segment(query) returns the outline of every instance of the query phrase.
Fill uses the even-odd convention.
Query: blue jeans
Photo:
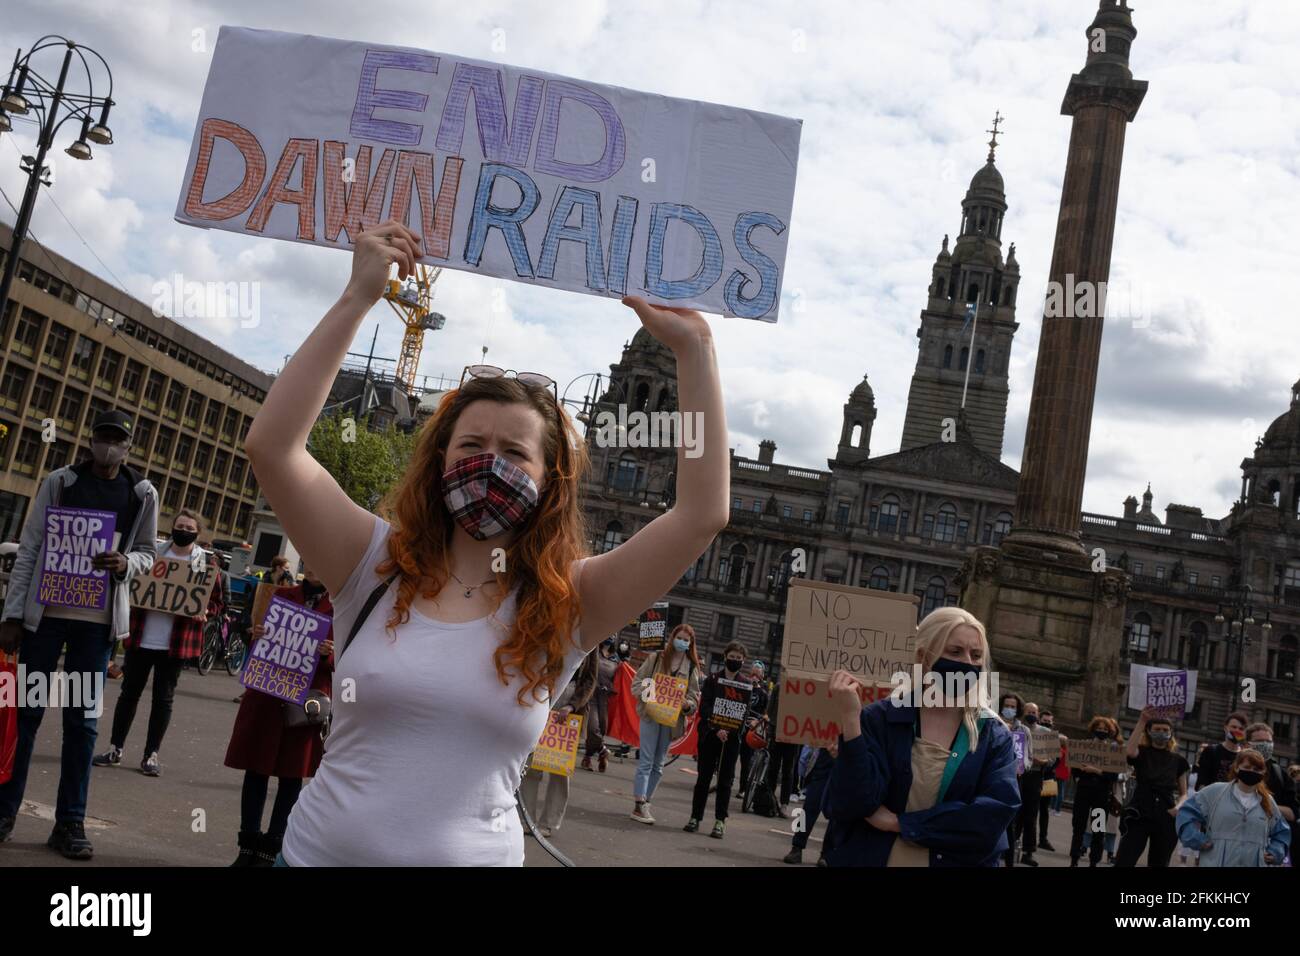
[[[93,694],[97,688],[94,679],[104,674],[112,643],[109,625],[50,617],[47,613],[35,632],[25,630],[18,654],[29,686],[36,673],[44,675],[47,691],[54,686],[52,678],[65,645],[64,672],[78,675],[86,694]],[[61,708],[63,735],[61,753],[61,767],[55,815],[57,822],[84,821],[90,774],[99,718],[85,714],[87,709],[96,710],[103,706],[102,700],[64,701]],[[0,817],[16,817],[23,798],[36,737],[45,712],[45,707],[26,707],[26,694],[20,694],[18,717],[18,738],[12,778],[0,787]]]
[[[634,797],[638,800],[650,801],[663,773],[664,762],[671,742],[671,735],[674,728],[664,726],[648,718],[642,717],[640,724],[639,760],[634,780]]]

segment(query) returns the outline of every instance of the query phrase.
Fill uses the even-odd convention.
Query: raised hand
[[[635,296],[625,296],[621,302],[634,310],[648,332],[676,354],[701,339],[711,336],[711,330],[706,320],[698,311],[650,304],[645,299]]]
[[[389,277],[391,264],[398,263],[398,279],[403,279],[414,273],[416,263],[421,255],[421,237],[397,221],[391,219],[362,231],[355,244],[351,275],[346,293],[360,301],[374,303],[381,297]]]

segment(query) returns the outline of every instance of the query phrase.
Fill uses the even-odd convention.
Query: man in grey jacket
[[[45,688],[54,688],[59,657],[66,645],[64,669],[71,680],[62,686],[82,687],[82,699],[62,701],[63,733],[61,768],[54,827],[47,845],[71,859],[89,859],[94,851],[84,832],[87,796],[105,670],[113,644],[129,633],[129,581],[134,575],[148,572],[154,561],[158,505],[156,492],[150,482],[124,464],[133,431],[133,417],[121,411],[105,411],[94,418],[91,445],[92,459],[54,471],[43,482],[26,517],[0,622],[0,649],[10,653],[19,648],[28,687],[43,677]],[[110,572],[108,607],[104,611],[41,604],[34,581],[45,564],[46,509],[53,506],[115,512],[116,518],[113,547],[93,558],[92,567]],[[10,839],[25,789],[35,739],[44,714],[47,694],[32,700],[19,687],[18,740],[12,778],[0,787],[0,844]]]

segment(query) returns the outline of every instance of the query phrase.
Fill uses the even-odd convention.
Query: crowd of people
[[[693,627],[682,622],[635,669],[621,627],[671,589],[729,521],[727,436],[713,340],[702,315],[625,298],[642,323],[676,357],[679,411],[708,420],[697,456],[679,457],[675,505],[612,551],[586,556],[578,503],[586,452],[546,375],[470,365],[419,435],[412,459],[378,514],[353,502],[307,450],[307,437],[359,324],[382,292],[392,264],[407,276],[420,255],[421,237],[392,220],[359,235],[349,285],[276,379],[244,443],[262,490],[306,564],[299,582],[280,559],[266,576],[283,599],[331,618],[311,687],[316,712],[250,688],[239,699],[224,764],[243,773],[236,866],[523,864],[525,835],[515,811],[521,800],[543,840],[560,830],[571,789],[569,776],[527,769],[550,710],[585,717],[581,770],[607,773],[612,741],[637,748],[630,820],[649,827],[670,750],[694,757],[695,780],[682,830],[724,840],[734,791],[752,810],[792,821],[787,864],[801,863],[816,825],[824,821],[818,863],[827,866],[1038,866],[1040,851],[1054,852],[1047,826],[1072,790],[1070,861],[1167,867],[1175,849],[1207,866],[1270,866],[1287,860],[1297,808],[1295,766],[1283,771],[1274,757],[1271,727],[1229,714],[1222,741],[1202,749],[1193,768],[1180,752],[1173,721],[1147,710],[1126,739],[1115,716],[1092,715],[1086,733],[1124,753],[1127,772],[1070,759],[1065,743],[1046,755],[1028,742],[1057,727],[1050,710],[1013,692],[991,702],[972,692],[947,692],[938,705],[874,696],[849,672],[828,675],[839,735],[804,746],[779,739],[781,689],[739,641],[728,642],[716,667],[704,665]],[[157,541],[158,499],[152,484],[125,464],[134,426],[129,414],[111,410],[93,420],[92,459],[55,471],[42,484],[23,530],[0,626],[0,651],[19,651],[29,671],[103,673],[119,640],[127,647],[108,749],[94,757],[98,723],[86,710],[64,707],[60,784],[49,845],[73,860],[93,853],[84,826],[91,769],[122,766],[138,703],[152,674],[152,704],[139,769],[156,777],[181,667],[201,649],[204,624],[223,612],[231,594],[220,574],[206,608],[191,617],[131,608],[127,586],[162,554],[201,570],[210,558],[200,516],[182,509],[162,546]],[[102,611],[47,606],[36,599],[32,572],[43,565],[45,506],[110,511],[119,534],[92,564],[108,575],[110,600]],[[976,683],[992,666],[985,626],[966,610],[948,606],[919,621],[915,660],[927,675]],[[14,831],[44,706],[22,704],[12,777],[0,787],[0,843]],[[655,696],[666,686],[680,696],[672,709]],[[271,777],[278,782],[269,820],[264,824]]]

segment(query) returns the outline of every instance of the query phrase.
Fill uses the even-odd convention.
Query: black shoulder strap
[[[335,658],[336,664],[356,636],[359,630],[392,583],[399,576],[399,572],[394,572],[371,592],[354,621],[342,648]]]

